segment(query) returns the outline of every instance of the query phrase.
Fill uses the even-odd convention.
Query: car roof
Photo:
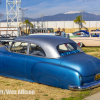
[[[24,36],[16,38],[15,41],[24,41],[36,43],[42,44],[45,43],[49,44],[56,45],[60,44],[65,43],[73,42],[73,40],[59,36],[55,36],[45,35],[30,35],[28,36]]]
[[[60,56],[57,50],[57,46],[61,44],[68,43],[76,43],[72,40],[61,36],[57,36],[45,35],[31,35],[27,36],[24,36],[16,38],[14,41],[17,41],[24,42],[22,41],[27,42],[34,43],[38,45],[43,49],[46,54],[46,57],[49,58],[55,58],[60,57]]]
[[[94,31],[90,32],[90,34],[95,33],[100,33],[100,31]]]

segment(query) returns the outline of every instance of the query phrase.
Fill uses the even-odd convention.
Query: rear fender
[[[81,86],[82,84],[82,79],[79,73],[76,71],[69,68],[64,67],[60,65],[48,63],[39,62],[41,63],[38,63],[33,67],[31,72],[33,73],[31,73],[33,80],[34,80],[39,83],[45,84],[48,85],[62,88],[67,89],[68,89],[68,85],[70,85]]]

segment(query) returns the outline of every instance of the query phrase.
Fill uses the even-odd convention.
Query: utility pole
[[[43,14],[39,15],[42,17],[42,29],[43,27],[43,19],[44,15]]]
[[[23,13],[29,9],[24,9],[26,10],[22,9],[21,8],[22,13],[22,17],[23,27],[23,33],[24,31],[24,19],[25,21],[24,17],[25,13]]]
[[[19,4],[21,4],[21,0],[6,0],[6,5],[7,19],[7,34],[9,29],[13,31],[12,32],[11,34],[13,34],[14,31],[17,27],[17,34],[14,33],[15,35],[19,36],[20,35],[19,32],[19,24],[18,26],[19,22],[19,16],[20,12],[18,11],[22,8],[19,7]],[[12,26],[12,22],[18,22],[17,23],[17,25],[16,26]],[[9,27],[15,27],[15,29],[13,29],[13,30]],[[16,20],[17,20],[18,21],[16,21]]]
[[[84,10],[80,10],[80,13],[82,13],[82,19],[83,21],[83,16]]]
[[[82,19],[80,20],[83,20],[83,14],[84,10],[80,10],[80,13],[82,13]],[[82,21],[81,23],[81,29],[83,26]]]
[[[24,18],[25,13],[23,13],[29,9],[27,9],[23,10],[25,9],[21,9],[22,13],[22,23],[25,19]]]

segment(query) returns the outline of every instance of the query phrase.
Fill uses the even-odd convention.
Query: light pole
[[[84,10],[80,10],[80,13],[82,13],[82,19],[83,21],[83,16]]]
[[[24,12],[28,10],[28,9],[23,10],[25,9],[21,9],[22,13],[22,23],[24,20],[24,14],[25,16]]]
[[[23,33],[24,31],[24,14],[25,16],[24,12],[28,10],[28,9],[23,10],[25,9],[21,9],[22,13],[22,17],[23,27]]]
[[[82,19],[80,20],[83,20],[83,14],[84,10],[80,10],[80,13],[82,13]],[[81,25],[81,29],[83,27],[82,22],[80,23]]]
[[[42,29],[43,27],[43,19],[44,15],[43,14],[39,15],[42,17]]]

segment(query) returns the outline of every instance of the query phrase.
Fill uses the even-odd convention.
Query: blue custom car
[[[84,30],[79,30],[81,31],[77,31],[71,34],[75,35],[73,36],[77,36],[80,37],[78,36],[83,37],[88,37],[89,36],[89,32],[88,32]]]
[[[3,47],[0,48],[0,75],[18,79],[34,82],[36,82],[48,85],[65,89],[77,90],[81,90],[88,89],[96,87],[100,85],[100,61],[98,58],[85,54],[82,50],[75,42],[70,39],[58,36],[35,35],[34,35],[32,36],[25,36],[16,38],[12,43],[12,45],[7,48]]]

